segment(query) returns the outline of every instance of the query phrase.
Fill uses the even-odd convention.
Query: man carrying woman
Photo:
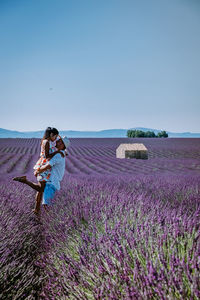
[[[37,177],[38,183],[35,183],[28,180],[26,176],[16,177],[12,179],[14,180],[28,185],[32,188],[37,191],[35,207],[33,211],[37,216],[40,213],[41,201],[46,211],[51,204],[51,201],[54,197],[56,190],[60,190],[60,183],[64,175],[65,169],[65,158],[67,154],[65,150],[69,144],[69,140],[65,137],[64,139],[57,135],[55,143],[56,150],[52,151],[52,153],[56,153],[52,157],[44,162],[44,159],[41,163],[37,163],[37,168],[34,167],[35,170],[34,175]]]

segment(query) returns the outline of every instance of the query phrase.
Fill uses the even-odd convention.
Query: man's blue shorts
[[[56,188],[51,184],[46,183],[43,195],[43,199],[42,204],[52,205],[53,204],[52,202],[52,198],[53,200],[56,190]]]

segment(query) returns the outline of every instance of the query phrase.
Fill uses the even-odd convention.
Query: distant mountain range
[[[66,136],[70,138],[117,138],[126,137],[126,134],[128,129],[107,129],[109,130],[93,131],[74,131],[70,130],[66,131],[60,131],[61,136]],[[0,138],[41,138],[43,135],[44,131],[40,131],[22,132],[9,130],[0,128]],[[179,133],[169,132],[167,131],[169,137],[190,138],[198,138],[200,137],[200,133],[196,133],[186,132]],[[132,129],[145,131],[154,131],[155,133],[156,134],[162,130],[147,128],[140,127],[136,127],[134,128],[129,128]]]

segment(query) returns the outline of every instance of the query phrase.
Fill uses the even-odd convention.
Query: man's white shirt
[[[52,167],[51,170],[51,174],[50,178],[47,182],[50,184],[51,184],[58,190],[60,190],[60,182],[62,179],[64,175],[65,169],[65,157],[62,157],[60,153],[57,154],[51,158],[48,164]]]

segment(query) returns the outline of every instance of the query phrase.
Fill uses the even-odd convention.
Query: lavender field
[[[117,147],[122,143],[128,143],[133,141],[127,138],[97,139],[73,139],[71,143],[66,161],[66,170],[60,191],[56,194],[54,207],[48,216],[43,210],[40,220],[30,212],[34,206],[34,192],[27,186],[12,181],[12,177],[25,174],[34,181],[33,166],[37,159],[40,151],[40,139],[0,139],[0,295],[0,299],[64,299],[168,299],[200,299],[200,277],[200,148],[200,139],[134,139],[134,142],[142,143],[148,148],[149,160],[117,159],[115,153]]]

